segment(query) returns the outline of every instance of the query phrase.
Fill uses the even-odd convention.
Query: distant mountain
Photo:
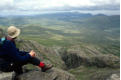
[[[90,13],[86,13],[72,12],[60,12],[62,13],[56,12],[58,13],[51,13],[45,14],[31,15],[25,15],[21,16],[23,15],[8,16],[1,16],[0,19],[0,25],[4,25],[2,26],[6,25],[4,26],[15,25],[27,24],[31,23],[30,20],[30,19],[33,20],[31,19],[36,20],[38,21],[39,19],[41,21],[43,19],[47,19],[52,20],[53,19],[65,21],[69,21],[73,19],[83,19],[92,17],[96,16],[91,14]],[[107,15],[100,14],[99,15],[95,15],[98,16],[105,16]]]
[[[79,18],[77,17],[82,18],[86,18],[94,16],[93,15],[88,13],[86,14],[87,13],[83,14],[85,13],[73,12],[61,12],[63,13],[58,13],[44,14],[38,16],[45,17],[49,17],[47,18],[51,17],[50,18],[56,17],[57,19],[58,17],[63,18],[64,17],[65,18],[69,18],[67,17],[72,18]]]
[[[21,15],[7,16],[1,16],[0,18],[4,18],[2,17],[9,18],[7,17],[12,18],[16,18],[25,17],[38,18],[64,18],[62,17],[66,18],[70,17],[71,18],[77,18],[75,17],[86,18],[94,16],[93,15],[89,13],[85,13],[73,12],[58,12],[54,13],[48,13],[35,15]]]
[[[96,14],[98,15],[94,15],[97,16],[107,16],[103,14]]]

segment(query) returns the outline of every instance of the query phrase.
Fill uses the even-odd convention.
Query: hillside
[[[120,16],[118,15],[113,16],[99,15],[84,14],[76,13],[55,13],[53,14],[36,15],[30,16],[16,16],[0,17],[0,28],[4,29],[5,30],[10,25],[14,25],[21,29],[22,33],[20,37],[18,38],[19,42],[20,43],[16,45],[22,50],[29,51],[33,49],[37,52],[37,57],[43,60],[47,63],[50,63],[54,65],[54,69],[51,71],[47,73],[41,73],[40,71],[40,75],[35,75],[39,72],[38,68],[35,67],[31,65],[27,65],[24,67],[25,71],[29,71],[21,76],[20,75],[20,80],[25,80],[25,79],[29,80],[31,78],[35,78],[32,76],[36,76],[35,80],[38,80],[39,77],[44,76],[42,80],[46,80],[48,76],[52,76],[49,80],[75,80],[73,79],[80,80],[119,80],[120,62],[120,44]],[[54,75],[51,75],[51,73],[54,73]],[[65,75],[60,75],[63,74]]]
[[[37,42],[29,40],[30,41],[24,40],[19,40],[19,48],[22,50],[26,51],[35,50],[36,54],[37,52],[37,57],[46,63],[49,63],[54,65],[54,68],[45,73],[41,72],[38,68],[34,66],[29,64],[24,66],[25,73],[18,78],[21,80],[39,80],[40,76],[42,80],[74,80],[74,79],[77,80],[119,80],[119,70],[120,64],[119,66],[120,60],[117,56],[105,54],[102,54],[95,50],[91,50],[87,47],[83,47],[81,48],[78,46],[71,46],[70,48],[66,49],[62,47],[46,47],[38,44]],[[9,78],[2,78],[2,80],[7,80],[11,77],[9,75]],[[48,78],[49,76],[49,79]]]
[[[34,49],[37,53],[38,58],[39,58],[44,61],[52,64],[57,68],[62,70],[67,71],[75,76],[77,80],[107,80],[112,75],[119,75],[119,70],[120,64],[119,66],[120,60],[117,56],[116,56],[109,54],[105,54],[105,55],[95,50],[89,49],[91,48],[85,47],[79,48],[79,46],[71,46],[70,48],[66,49],[62,47],[45,47],[41,45],[38,45],[38,43],[34,41],[21,41],[20,44],[20,48],[21,50],[30,51],[32,49]],[[29,68],[31,67],[27,66],[30,70],[34,68],[33,67]],[[65,80],[67,80],[66,78]],[[114,80],[116,80],[115,78]]]

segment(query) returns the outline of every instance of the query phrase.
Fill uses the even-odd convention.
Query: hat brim
[[[17,29],[16,34],[15,34],[11,36],[9,35],[11,38],[15,38],[19,36],[21,31],[20,29]]]

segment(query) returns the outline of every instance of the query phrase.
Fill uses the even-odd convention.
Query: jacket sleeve
[[[19,53],[19,55],[23,55],[21,56],[28,54],[30,52],[21,51],[17,48],[16,48]]]
[[[22,55],[20,55],[20,53],[17,49],[15,45],[11,42],[9,42],[8,47],[9,55],[7,56],[11,57],[12,61],[15,62],[20,62],[21,63],[26,62],[32,57],[28,54]]]

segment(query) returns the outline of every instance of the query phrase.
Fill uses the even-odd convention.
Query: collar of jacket
[[[14,39],[10,38],[12,37],[7,36],[6,39],[10,41],[15,43]]]

